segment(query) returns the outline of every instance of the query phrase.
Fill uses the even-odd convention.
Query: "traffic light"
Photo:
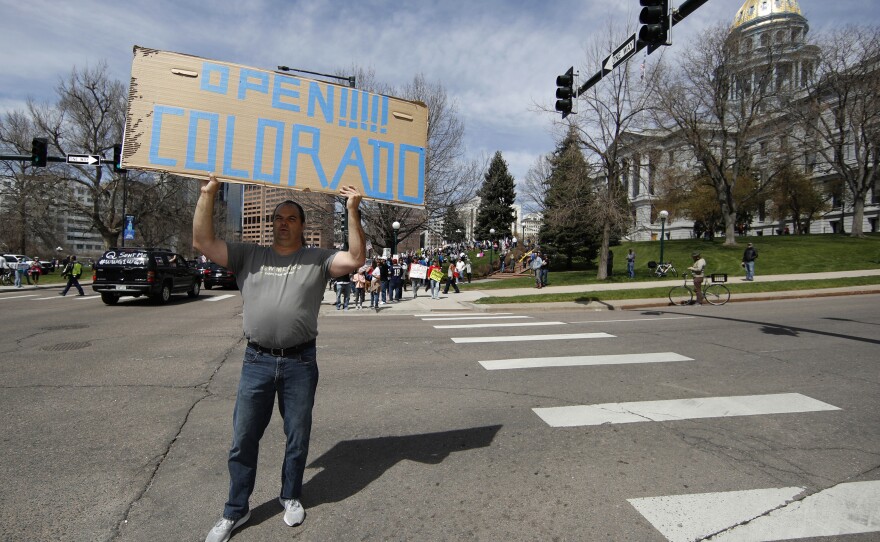
[[[555,109],[561,113],[564,120],[570,113],[577,113],[574,109],[576,96],[575,91],[575,76],[573,71],[573,67],[570,67],[565,74],[558,76],[556,80],[557,87]]]
[[[671,19],[669,15],[669,0],[640,0],[640,5],[643,6],[639,16],[639,21],[643,26],[639,29],[638,39],[648,46],[648,55],[661,45],[668,45]]]
[[[31,161],[33,166],[40,167],[47,167],[48,143],[47,138],[32,138],[32,156]]]
[[[122,168],[121,164],[122,158],[122,144],[116,144],[113,148],[113,171],[121,173],[127,171]]]

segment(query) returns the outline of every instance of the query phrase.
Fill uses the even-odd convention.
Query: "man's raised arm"
[[[225,241],[217,238],[214,231],[213,218],[214,202],[220,183],[212,173],[208,181],[202,181],[200,195],[196,205],[193,222],[193,247],[201,252],[209,260],[222,266],[226,267],[228,262],[227,246]]]
[[[355,271],[365,263],[366,255],[365,236],[361,223],[359,208],[362,196],[358,190],[352,186],[342,186],[339,191],[340,195],[347,198],[346,205],[348,216],[348,237],[349,251],[337,253],[330,266],[330,272],[332,276],[337,276]]]

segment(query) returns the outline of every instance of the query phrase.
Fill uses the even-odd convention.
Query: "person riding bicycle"
[[[706,260],[702,258],[700,252],[693,252],[691,255],[695,263],[687,269],[692,272],[694,288],[696,296],[696,304],[701,305],[703,304],[703,295],[702,291],[703,273],[706,266]]]

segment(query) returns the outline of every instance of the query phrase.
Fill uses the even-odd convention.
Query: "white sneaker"
[[[283,518],[284,521],[287,525],[292,527],[300,524],[304,521],[305,513],[301,503],[296,499],[281,499],[279,496],[279,502],[285,510]]]
[[[221,518],[214,526],[208,534],[204,542],[227,542],[230,538],[233,531],[249,520],[251,514],[249,510],[243,517],[237,520],[233,520],[225,518]]]

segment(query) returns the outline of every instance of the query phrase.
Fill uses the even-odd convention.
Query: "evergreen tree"
[[[478,194],[481,200],[477,213],[475,230],[474,235],[477,240],[495,240],[512,235],[511,226],[515,218],[512,206],[515,199],[515,182],[500,151],[497,151],[491,161]],[[489,230],[494,228],[495,232],[494,237]]]
[[[542,251],[563,255],[566,260],[566,268],[571,269],[574,257],[581,257],[589,261],[596,257],[600,240],[600,233],[596,224],[590,219],[588,210],[595,201],[589,167],[580,149],[577,134],[571,129],[566,136],[559,144],[553,154],[549,156],[550,170],[544,202],[544,223],[539,234],[539,241]]]
[[[442,236],[444,240],[451,242],[461,242],[465,240],[465,234],[466,228],[465,223],[460,213],[453,207],[448,207],[444,219],[442,231]]]

